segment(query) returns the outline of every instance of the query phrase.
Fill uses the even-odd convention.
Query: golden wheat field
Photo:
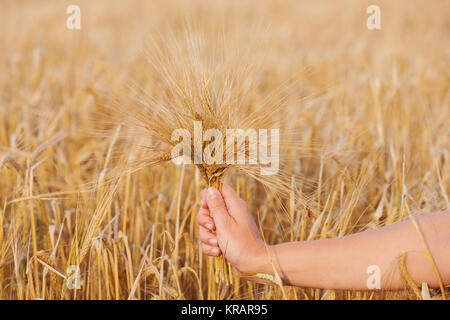
[[[333,238],[405,220],[405,201],[414,215],[449,209],[450,171],[450,1],[419,1],[246,1],[159,0],[145,1],[97,1],[4,0],[0,2],[0,299],[291,299],[296,300],[341,299],[417,299],[407,281],[402,291],[350,291],[295,287],[255,283],[240,277],[236,270],[230,269],[230,284],[215,281],[211,274],[211,260],[200,251],[197,220],[201,189],[206,186],[198,167],[159,161],[141,161],[145,156],[127,123],[117,125],[123,117],[119,110],[143,110],[150,97],[171,104],[176,98],[155,70],[182,78],[186,88],[196,90],[195,75],[187,76],[182,44],[199,41],[204,49],[196,58],[209,60],[204,68],[212,67],[217,86],[223,86],[223,95],[234,98],[227,116],[247,115],[252,109],[265,114],[261,121],[283,120],[283,129],[292,133],[281,156],[280,175],[262,179],[250,171],[230,169],[223,178],[248,204],[262,230],[266,242],[273,244],[285,241]],[[368,30],[366,7],[376,3],[381,9],[381,30]],[[81,8],[81,29],[68,29],[66,8],[73,3]],[[177,57],[161,50],[159,59],[148,61],[156,42],[180,52]],[[430,289],[431,298],[439,298],[440,290]],[[284,108],[269,110],[282,99]],[[185,28],[193,28],[202,37],[196,37]],[[250,61],[256,67],[245,69]]]

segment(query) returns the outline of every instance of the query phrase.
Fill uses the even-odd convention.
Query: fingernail
[[[214,189],[216,188],[210,187],[208,190],[208,199],[213,200],[217,198],[218,198],[219,194],[218,190]]]
[[[213,248],[212,251],[213,254],[218,254],[219,253],[219,249],[215,248]]]
[[[210,230],[213,230],[213,228],[212,224],[206,224],[206,228]]]
[[[217,245],[218,244],[217,239],[211,238],[213,239],[209,239],[209,243],[212,245]]]
[[[203,200],[201,200],[201,207],[203,207]]]

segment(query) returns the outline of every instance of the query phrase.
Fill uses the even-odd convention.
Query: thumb
[[[230,216],[226,208],[225,202],[221,194],[216,188],[210,187],[207,191],[206,199],[208,207],[210,211],[216,225],[217,229],[219,229],[227,224],[230,218]]]

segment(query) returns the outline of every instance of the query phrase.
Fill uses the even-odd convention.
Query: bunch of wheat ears
[[[104,103],[105,111],[113,121],[113,127],[121,128],[123,138],[140,151],[137,159],[133,151],[133,159],[128,159],[124,172],[129,173],[151,166],[170,161],[180,164],[194,164],[201,175],[206,186],[221,190],[222,179],[228,170],[233,168],[258,181],[281,197],[291,194],[292,180],[290,175],[277,166],[276,171],[264,174],[259,150],[266,150],[275,161],[283,163],[293,156],[292,150],[306,153],[311,147],[294,144],[295,128],[289,128],[285,122],[290,94],[289,80],[284,81],[278,86],[255,99],[253,92],[259,90],[261,77],[257,59],[251,53],[260,43],[250,36],[252,31],[226,34],[224,30],[218,31],[215,38],[208,37],[187,22],[178,36],[171,32],[171,38],[151,38],[145,51],[146,60],[156,76],[151,84],[155,89],[150,93],[132,79],[125,79],[129,94],[127,103],[122,102],[120,98]],[[221,256],[215,258],[214,275],[216,282],[232,283],[231,265]],[[277,130],[277,139],[265,136],[252,141],[248,133],[261,130]],[[178,135],[174,140],[174,131],[184,129],[188,137],[180,141]],[[276,281],[274,276],[257,273],[253,277],[267,280]],[[217,130],[220,134],[203,138],[211,128]],[[227,130],[235,130],[232,142],[227,141]],[[200,123],[201,135],[196,132],[195,122]],[[176,146],[186,154],[173,153]]]

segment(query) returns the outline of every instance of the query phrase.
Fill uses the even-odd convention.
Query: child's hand
[[[262,260],[265,255],[266,247],[260,236],[256,225],[245,201],[238,197],[235,193],[232,188],[225,184],[222,184],[222,195],[218,190],[211,188],[201,191],[202,205],[198,213],[199,231],[203,252],[208,255],[217,256],[223,253],[228,261],[241,272],[246,273],[258,270],[263,262]],[[216,235],[211,231],[216,230]]]

